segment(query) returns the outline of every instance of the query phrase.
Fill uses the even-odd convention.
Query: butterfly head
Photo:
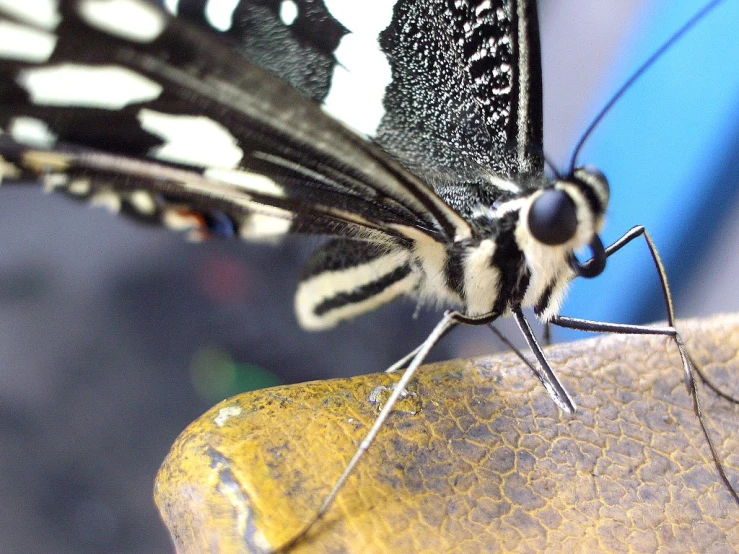
[[[577,276],[594,277],[602,273],[605,267],[606,256],[604,247],[599,237],[609,199],[609,187],[607,179],[599,170],[589,167],[575,168],[569,176],[555,181],[549,186],[542,188],[532,195],[525,216],[527,230],[536,242],[547,247],[562,249],[566,252],[569,265]],[[589,246],[592,258],[584,263],[580,262],[573,253]]]

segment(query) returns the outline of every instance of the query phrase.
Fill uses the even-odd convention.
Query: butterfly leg
[[[675,331],[675,321],[673,301],[664,267],[655,245],[650,235],[643,226],[635,226],[612,244],[605,249],[606,256],[609,257],[630,242],[643,235],[654,263],[662,289],[663,297],[667,313],[668,325]],[[708,378],[703,372],[698,364],[693,361],[689,354],[686,354],[691,363],[691,366],[693,371],[686,375],[687,384],[690,389],[689,382],[694,379],[694,374],[697,374],[705,384],[719,396],[733,403],[739,404],[739,399],[722,391],[715,385]],[[582,265],[588,266],[589,261]],[[551,323],[556,324],[553,320]],[[557,325],[564,327],[564,325]]]
[[[285,552],[300,542],[321,519],[325,516],[339,492],[353,471],[358,462],[371,445],[398,400],[413,377],[416,371],[433,347],[446,333],[458,323],[455,312],[447,312],[432,331],[425,341],[420,345],[407,368],[398,382],[374,423],[361,442],[354,455],[312,519],[287,543],[276,549],[275,552]]]
[[[550,320],[552,324],[566,328],[593,332],[648,335],[647,334],[667,336],[676,342],[681,359],[685,375],[686,385],[693,404],[693,409],[698,419],[703,434],[708,444],[715,465],[722,480],[738,505],[739,503],[739,495],[729,480],[720,459],[712,438],[706,424],[699,398],[698,391],[695,380],[695,368],[678,331],[673,326],[661,327],[653,327],[634,325],[606,323],[560,316],[555,316]]]
[[[550,396],[562,411],[573,414],[576,410],[576,406],[557,376],[553,371],[520,307],[513,309],[514,317],[530,349],[537,359],[539,366],[531,365],[530,366]]]
[[[537,371],[533,365],[517,347],[508,339],[506,335],[501,332],[496,326],[491,323],[490,322],[487,326],[498,338],[510,350],[526,365],[531,369],[535,375]]]
[[[393,373],[405,367],[414,357],[424,345],[426,341],[424,342],[390,366],[390,367],[385,370],[385,373]],[[454,318],[449,326],[439,338],[437,342],[447,335],[450,332],[457,327],[458,321]]]
[[[490,322],[487,326],[506,347],[510,350],[524,363],[531,368],[531,363],[527,360],[521,351],[509,340],[507,336],[500,331],[496,326],[491,323]]]
[[[668,326],[648,326],[608,323],[558,316],[551,317],[550,323],[561,327],[593,332],[607,332],[624,334],[661,335],[671,338],[677,345],[684,371],[685,383],[692,401],[694,412],[698,419],[703,434],[706,440],[719,475],[736,502],[739,504],[739,495],[730,482],[723,467],[706,424],[700,403],[695,378],[696,373],[714,390],[718,390],[706,378],[689,356],[683,340],[675,326],[674,306],[664,267],[653,240],[644,227],[636,225],[606,249],[606,255],[610,256],[638,237],[643,236],[646,242],[658,274],[667,313]],[[735,402],[733,397],[720,392],[721,396]]]
[[[405,367],[421,349],[423,345],[423,343],[398,360],[385,370],[385,373],[391,374]]]
[[[515,319],[531,351],[537,359],[539,365],[529,363],[515,348],[514,351],[532,371],[542,384],[549,395],[559,408],[568,413],[576,412],[576,406],[564,387],[552,369],[543,352],[521,308],[516,306],[512,311]],[[493,320],[497,318],[499,314],[487,314],[479,316],[466,316],[458,313],[453,315],[458,322],[473,325],[489,324]],[[507,344],[511,345],[504,339]],[[495,329],[491,327],[495,333]]]

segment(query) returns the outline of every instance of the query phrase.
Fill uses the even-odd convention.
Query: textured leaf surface
[[[665,338],[611,336],[549,348],[549,358],[580,407],[574,416],[561,415],[526,367],[510,355],[455,361],[420,368],[419,375],[323,522],[295,552],[579,552],[732,551],[739,542],[739,510],[720,481],[694,415],[675,347]],[[175,443],[157,478],[156,502],[181,554],[209,552],[254,552],[286,542],[316,510],[378,412],[370,398],[378,386],[393,384],[397,376],[369,375],[356,378],[274,388],[241,395],[218,404],[189,427]],[[739,394],[739,315],[683,322],[681,329],[693,356],[724,390]],[[703,391],[701,399],[732,482],[739,487],[739,408]]]

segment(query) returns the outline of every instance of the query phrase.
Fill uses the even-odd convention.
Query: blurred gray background
[[[154,474],[180,430],[219,399],[239,391],[276,384],[381,371],[424,338],[439,315],[424,309],[415,320],[413,303],[391,306],[328,333],[310,334],[299,329],[292,314],[293,291],[302,264],[314,243],[293,239],[277,247],[224,242],[193,246],[177,235],[138,226],[34,188],[5,188],[0,194],[0,444],[0,553],[148,553],[173,551],[152,502]],[[549,157],[564,165],[580,133],[619,78],[610,72],[615,66],[627,72],[625,48],[645,32],[644,21],[665,2],[554,0],[542,4],[541,17],[545,83],[545,144]],[[739,310],[736,282],[739,238],[739,202],[725,191],[713,211],[704,211],[697,227],[711,222],[709,236],[670,273],[680,284],[677,294],[678,316],[685,317]],[[489,353],[498,347],[487,331],[464,328],[435,350],[434,359]],[[722,139],[727,152],[704,162],[736,167],[737,134]],[[630,312],[630,322],[663,317],[659,312]],[[620,136],[619,141],[635,151],[645,150],[634,136]],[[736,27],[739,21],[718,16],[709,24]],[[649,148],[657,151],[673,149],[669,137]],[[671,92],[666,88],[645,101],[658,104]],[[629,183],[611,181],[613,190],[625,190]],[[597,295],[607,297],[610,289],[606,285]],[[581,314],[567,305],[568,316]],[[737,190],[734,176],[727,190]],[[652,183],[653,187],[670,187],[670,183]],[[645,283],[654,278],[645,270]],[[648,203],[648,194],[636,202]]]

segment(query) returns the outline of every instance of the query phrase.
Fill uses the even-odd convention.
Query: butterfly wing
[[[231,10],[213,11],[219,4],[197,0],[181,0],[171,9],[174,14],[204,29],[214,33],[249,60],[277,76],[303,94],[317,102],[323,102],[328,95],[334,73],[339,65],[334,54],[348,31],[331,13],[323,1],[307,0],[243,0],[234,4]],[[358,2],[345,2],[350,5]]]
[[[403,222],[449,238],[465,232],[466,224],[422,183],[366,141],[323,114],[319,107],[215,38],[177,18],[171,18],[151,5],[133,0],[121,3],[92,0],[60,2],[57,22],[50,30],[6,13],[3,23],[21,34],[37,33],[55,44],[45,60],[5,60],[2,65],[2,89],[0,124],[14,142],[32,146],[34,142],[59,155],[50,166],[24,162],[24,150],[5,146],[3,156],[27,170],[48,175],[62,173],[73,182],[85,181],[92,189],[105,185],[110,193],[125,187],[162,193],[165,200],[180,198],[188,202],[201,195],[210,202],[214,196],[248,211],[257,204],[299,213],[305,210],[312,220],[334,220],[339,226],[357,224],[390,232],[386,224]],[[110,7],[121,4],[132,19],[128,23]],[[212,194],[205,194],[206,182],[216,184]],[[205,180],[196,186],[189,175],[199,175]],[[167,167],[185,170],[176,179]],[[148,18],[150,31],[140,22]]]
[[[381,244],[365,256],[345,256],[346,265],[338,265],[335,245],[315,259],[335,260],[322,271],[314,262],[298,298],[317,298],[324,307],[359,297],[368,310],[378,304],[364,301],[385,291],[389,275],[406,274],[412,250],[421,241],[432,247],[471,237],[471,229],[460,214],[501,192],[490,184],[490,175],[537,174],[541,168],[540,85],[537,81],[538,49],[521,46],[537,37],[534,2],[504,3],[440,2],[331,3],[296,1],[297,15],[290,20],[275,2],[239,2],[226,30],[218,30],[217,17],[195,3],[181,4],[182,17],[173,17],[142,0],[67,0],[46,5],[48,14],[32,6],[0,7],[4,35],[17,37],[14,47],[7,39],[0,46],[0,146],[6,177],[41,177],[49,187],[98,202],[145,221],[194,230],[196,235],[238,235],[246,239],[277,237],[289,232],[317,233]],[[334,286],[338,276],[370,268],[361,278],[361,289]],[[298,311],[316,315],[317,304],[301,310],[308,301],[298,301]],[[416,285],[407,281],[401,292],[408,292]],[[403,256],[387,256],[387,248]]]
[[[366,3],[344,1],[330,3],[330,10],[321,2],[298,1],[290,4],[296,6],[294,19],[280,14],[286,3],[272,0],[261,2],[241,2],[234,10],[229,28],[220,32],[249,57],[320,103],[330,113],[365,134],[422,179],[463,214],[478,201],[491,202],[499,191],[490,186],[490,175],[514,180],[540,176],[543,171],[542,123],[542,91],[537,12],[535,2],[528,0],[487,2],[464,0],[454,2],[406,0]],[[181,2],[177,12],[214,31],[215,19],[201,2]],[[279,36],[282,45],[279,49],[266,47]]]
[[[325,105],[325,109],[376,140],[385,150],[424,171],[451,170],[458,174],[461,166],[483,167],[499,176],[538,175],[543,169],[542,142],[542,94],[537,9],[533,1],[426,0],[395,0],[366,3],[346,0],[335,2],[304,0],[253,0],[238,2],[231,11],[218,16],[210,4],[195,0],[181,0],[175,13],[226,39],[247,58],[286,81],[303,94]],[[362,125],[363,112],[371,111],[374,119]],[[422,149],[431,143],[437,150],[432,154]],[[417,145],[416,151],[408,151],[408,143]]]
[[[326,115],[320,105],[243,56],[230,44],[181,18],[173,18],[154,5],[137,0],[68,0],[47,6],[48,14],[33,6],[0,7],[4,40],[0,47],[0,153],[6,178],[40,177],[48,187],[107,206],[137,219],[194,231],[196,236],[237,235],[247,239],[276,237],[295,231],[351,238],[380,245],[366,249],[366,255],[345,256],[343,265],[333,262],[322,268],[313,262],[296,300],[300,321],[309,328],[324,328],[413,290],[419,277],[409,271],[411,250],[417,242],[441,244],[471,236],[468,224],[416,177],[372,143]],[[362,274],[358,285],[346,284],[350,275]],[[316,260],[338,258],[319,254]]]
[[[542,102],[538,23],[535,2],[526,0],[517,2],[487,2],[464,0],[456,2],[398,2],[392,24],[381,34],[381,45],[392,66],[392,79],[386,91],[385,101],[387,112],[378,130],[377,141],[431,181],[478,181],[491,173],[501,177],[538,176],[543,170],[542,143]]]

